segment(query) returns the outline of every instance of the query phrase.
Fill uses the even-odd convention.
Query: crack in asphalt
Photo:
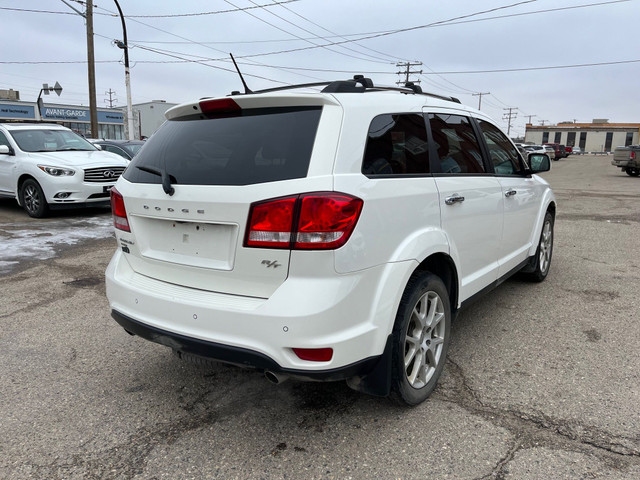
[[[633,464],[640,464],[640,450],[637,446],[640,438],[630,438],[614,435],[592,426],[586,426],[574,421],[563,421],[554,419],[538,411],[527,413],[512,409],[502,409],[484,403],[468,383],[463,370],[453,359],[447,358],[447,374],[453,378],[455,386],[451,393],[439,388],[434,397],[455,404],[469,412],[479,416],[491,423],[507,430],[513,435],[514,440],[507,453],[497,461],[490,473],[483,476],[477,480],[499,479],[503,480],[508,472],[508,465],[520,451],[536,447],[547,447],[554,450],[563,450],[594,455],[611,468],[623,469]]]

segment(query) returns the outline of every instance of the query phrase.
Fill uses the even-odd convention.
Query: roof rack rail
[[[380,86],[375,86],[372,80],[362,75],[355,75],[353,79],[288,85],[254,91],[250,93],[256,94],[267,93],[302,88],[318,87],[323,86],[322,93],[357,93],[369,91],[381,91],[385,90],[424,95],[443,100],[457,103],[461,103],[458,98],[445,96],[433,93],[423,92],[421,87],[412,82],[407,82],[404,87]],[[244,95],[238,91],[234,91],[229,95]]]

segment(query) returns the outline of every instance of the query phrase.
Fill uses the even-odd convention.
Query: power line
[[[572,68],[587,67],[602,66],[624,64],[635,63],[640,62],[640,58],[634,60],[629,60],[608,62],[604,62],[580,64],[560,65],[552,66],[532,67],[516,68],[506,69],[484,70],[454,71],[449,71],[428,73],[424,75],[434,74],[438,75],[467,74],[494,73],[515,72],[555,69]]]
[[[301,0],[281,0],[283,1],[275,2],[270,4],[250,6],[251,7],[239,7],[232,9],[213,11],[178,14],[150,15],[127,15],[127,18],[173,18],[188,17],[207,16],[220,14],[233,13],[246,10],[278,6],[284,4],[296,2]],[[0,10],[16,11],[20,12],[37,13],[68,15],[74,15],[70,12],[29,9],[6,7],[0,7]],[[114,16],[114,14],[104,13],[96,13],[96,15],[109,16]],[[87,2],[78,1],[78,3],[85,6]]]
[[[303,38],[268,21],[244,9],[244,13],[245,13],[259,21],[290,35],[300,40],[303,40]],[[366,61],[373,61],[365,58],[357,57],[348,53],[340,52],[326,46],[316,43],[311,40],[304,40],[316,47],[320,47],[337,54]],[[266,12],[287,23],[308,33],[313,34],[313,32],[303,28],[269,10],[266,11]],[[237,6],[229,0],[224,0],[227,4],[237,7]],[[326,41],[323,37],[316,36],[315,40],[320,39]],[[345,46],[338,45],[339,47],[346,48]],[[387,61],[383,61],[382,63],[388,63]],[[248,1],[255,4],[252,0]],[[379,63],[381,62],[375,60]]]
[[[382,37],[436,26],[457,20],[468,18],[500,10],[511,8],[525,4],[536,2],[537,0],[526,0],[516,3],[477,12],[427,24],[399,29],[389,31],[365,36],[355,39],[329,43],[322,45],[285,50],[242,56],[236,58],[250,58],[258,56],[275,55],[275,54],[288,53],[343,44],[363,40]],[[614,0],[617,1],[631,1],[629,0]]]
[[[339,38],[347,40],[347,36],[340,35],[326,28],[298,13],[284,5],[280,5],[282,9],[286,10],[309,23]],[[364,50],[370,51],[382,56],[386,57],[392,61],[396,61],[400,58],[398,57],[384,53],[366,46],[356,43],[354,44]],[[326,40],[331,37],[321,37]]]

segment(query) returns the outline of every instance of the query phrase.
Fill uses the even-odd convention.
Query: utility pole
[[[506,108],[502,109],[509,112],[508,113],[504,113],[503,116],[503,120],[507,120],[508,122],[508,130],[507,135],[509,136],[510,135],[510,131],[512,120],[513,120],[517,117],[517,113],[514,111],[518,109],[516,107],[508,107],[510,108]]]
[[[89,98],[91,133],[92,137],[99,138],[100,136],[98,128],[96,97],[95,74],[95,68],[94,47],[93,38],[94,34],[93,29],[93,5],[92,0],[88,0],[86,3],[86,19],[87,41],[88,67]]]
[[[104,102],[107,103],[108,103],[109,108],[113,108],[113,104],[117,101],[117,98],[114,98],[114,95],[117,93],[115,92],[110,89],[104,94],[109,96],[109,99],[105,99]]]
[[[550,120],[539,120],[540,125],[543,126],[546,124],[544,123],[549,121]]]
[[[536,117],[538,115],[524,115],[529,118],[528,119],[527,123],[530,124],[532,123],[531,120],[532,117]]]
[[[421,66],[423,62],[417,62],[413,63],[409,62],[400,62],[395,65],[398,67],[403,67],[407,70],[397,72],[398,75],[405,75],[405,80],[403,81],[401,80],[395,83],[401,85],[405,85],[409,82],[417,83],[419,84],[421,80],[410,80],[408,75],[422,74],[422,70],[418,71],[411,71],[411,66]]]
[[[483,95],[489,95],[490,93],[491,92],[486,92],[484,93],[475,93],[471,95],[474,96],[479,96],[479,99],[478,110],[481,110],[481,100]]]

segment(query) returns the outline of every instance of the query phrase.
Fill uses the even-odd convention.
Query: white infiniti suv
[[[34,123],[2,123],[0,127],[0,196],[15,198],[31,217],[44,217],[50,209],[87,206],[109,206],[109,191],[129,163],[121,157],[111,153],[102,151],[69,129],[56,124]]]
[[[547,155],[531,155],[527,164],[511,141],[482,112],[463,106],[455,99],[422,93],[419,88],[376,88],[368,78],[328,83],[319,94],[270,91],[203,100],[174,107],[166,113],[168,120],[147,142],[112,190],[112,205],[118,248],[106,271],[107,294],[114,319],[130,333],[167,346],[182,355],[198,355],[262,371],[275,383],[287,377],[315,380],[346,380],[350,387],[366,393],[393,397],[409,405],[421,403],[433,390],[445,364],[452,318],[461,307],[518,271],[539,282],[547,276],[551,260],[556,202],[549,185],[534,173],[551,168]]]

